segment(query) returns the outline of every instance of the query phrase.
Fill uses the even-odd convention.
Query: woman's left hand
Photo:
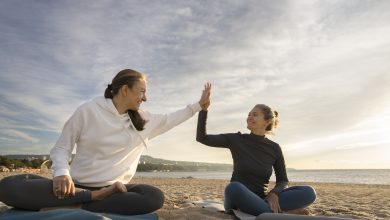
[[[279,199],[277,194],[273,192],[272,192],[268,193],[268,194],[265,199],[268,203],[271,209],[274,213],[278,213],[282,212],[282,211],[279,204]]]

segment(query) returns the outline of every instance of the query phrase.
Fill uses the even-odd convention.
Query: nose
[[[146,102],[147,100],[147,98],[145,94],[142,99],[142,101]]]

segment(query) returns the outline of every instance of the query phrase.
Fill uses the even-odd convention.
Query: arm
[[[211,84],[207,83],[205,86],[200,99],[199,102],[189,105],[185,108],[177,111],[173,113],[165,115],[150,115],[150,126],[152,126],[151,131],[149,135],[149,139],[150,139],[169,130],[174,127],[185,121],[191,117],[197,112],[203,109],[208,107],[210,103],[210,96]]]
[[[273,166],[274,168],[276,179],[276,184],[274,188],[270,191],[276,193],[277,195],[283,190],[288,187],[288,181],[287,174],[286,170],[284,156],[279,146],[279,152],[280,156],[279,157],[275,162]]]
[[[53,148],[50,152],[50,157],[53,163],[52,167],[53,171],[53,191],[54,195],[61,199],[65,198],[66,196],[75,194],[75,189],[73,181],[69,173],[69,162],[71,159],[71,154],[74,148],[75,144],[79,138],[81,132],[81,128],[80,124],[81,120],[80,116],[80,112],[77,110],[65,124],[63,130],[59,139]]]
[[[275,162],[273,166],[275,172],[276,180],[276,184],[274,188],[270,191],[266,197],[266,199],[270,205],[271,210],[276,213],[281,212],[283,212],[282,211],[279,204],[279,196],[278,198],[279,193],[283,191],[284,189],[288,187],[288,180],[286,172],[285,162],[284,159],[283,154],[279,146],[278,147],[279,153],[279,157]]]
[[[199,112],[198,118],[197,131],[196,140],[199,142],[208,146],[215,147],[224,147],[228,148],[229,146],[229,142],[228,135],[223,134],[215,135],[208,135],[206,131],[206,130],[207,111],[203,110]]]
[[[208,100],[201,105],[202,109],[202,110],[198,115],[198,120],[197,129],[196,140],[201,143],[209,146],[216,147],[224,147],[228,148],[229,146],[229,139],[227,134],[213,135],[207,135],[206,128],[207,114],[207,110],[210,105],[211,85],[210,83],[207,83],[204,90],[203,91],[202,97],[207,95],[208,99]]]
[[[69,175],[69,169],[70,171],[69,163],[71,159],[72,152],[74,148],[75,144],[78,140],[81,132],[81,127],[80,125],[81,119],[79,110],[76,111],[68,120],[65,124],[63,128],[62,132],[58,140],[50,152],[50,157],[53,163],[52,167],[53,171],[53,177],[65,175]]]
[[[195,113],[201,110],[200,104],[198,102],[191,105],[186,106],[185,108],[172,113],[163,115],[161,114],[150,114],[149,116],[150,118],[148,122],[150,127],[151,126],[149,135],[148,135],[150,140],[151,139],[161,134],[166,132],[176,126],[187,120],[192,117]]]

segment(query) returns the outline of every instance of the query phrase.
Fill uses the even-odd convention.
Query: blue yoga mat
[[[315,216],[309,216],[297,215],[287,214],[269,213],[264,213],[256,217],[256,220],[349,220],[353,218],[351,217],[335,217]]]
[[[70,219],[74,220],[78,219],[89,220],[158,220],[158,216],[154,213],[141,215],[122,215],[102,213],[95,213],[80,209],[59,209],[47,211],[40,211],[42,212],[35,211],[31,211],[15,209],[13,208],[1,213],[0,214],[0,219],[15,220],[27,220],[25,219],[34,220],[63,220]]]

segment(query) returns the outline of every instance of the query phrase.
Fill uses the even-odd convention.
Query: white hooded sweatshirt
[[[100,187],[110,185],[117,181],[126,184],[133,178],[141,155],[145,148],[148,140],[167,131],[185,121],[201,110],[199,103],[195,103],[173,113],[164,115],[156,114],[152,114],[146,111],[139,110],[140,115],[147,121],[144,131],[137,131],[132,123],[128,114],[119,114],[111,99],[107,99],[103,97],[99,97],[80,106],[65,124],[61,135],[50,153],[50,157],[53,162],[54,177],[62,175],[70,175],[75,183],[85,186],[96,187]],[[77,144],[76,154],[70,166],[69,163],[75,144]]]

